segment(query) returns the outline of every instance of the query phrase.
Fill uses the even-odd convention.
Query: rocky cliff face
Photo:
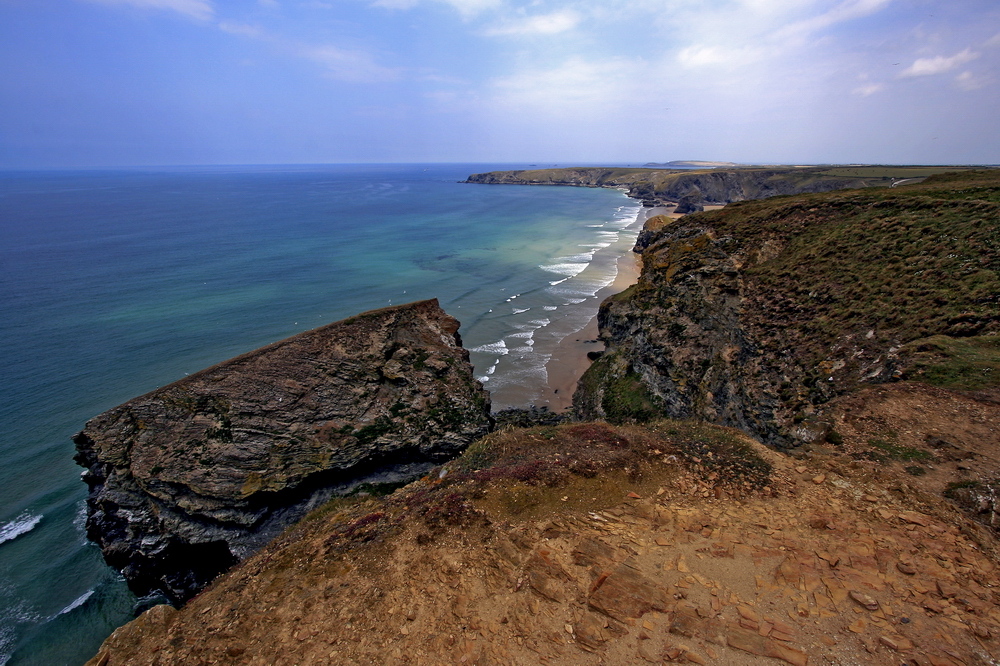
[[[684,205],[682,212],[692,212],[700,209],[704,203],[725,203],[766,198],[781,195],[821,192],[847,188],[856,188],[888,184],[890,179],[834,176],[824,174],[822,168],[752,168],[674,171],[654,169],[571,168],[494,172],[475,174],[468,178],[468,183],[497,184],[567,185],[573,186],[618,188],[628,191],[629,196],[642,200],[648,206],[663,205],[673,201]]]
[[[488,394],[475,379],[458,334],[459,322],[442,311],[436,301],[426,301],[366,313],[289,338],[223,363],[128,402],[92,419],[76,437],[78,463],[87,468],[84,478],[89,487],[87,531],[113,567],[120,569],[138,595],[160,590],[174,601],[184,601],[237,561],[247,557],[314,506],[363,482],[393,482],[414,478],[434,464],[453,457],[491,428]]]
[[[990,220],[1000,219],[1000,177],[994,172],[931,179],[913,188],[879,189],[734,204],[717,211],[688,216],[648,233],[639,284],[603,303],[598,319],[609,350],[585,375],[574,402],[579,416],[623,421],[665,416],[701,419],[736,427],[776,446],[792,446],[824,438],[831,428],[824,404],[864,383],[878,383],[907,376],[906,353],[934,335],[964,338],[995,335],[1000,329],[1000,231]]]

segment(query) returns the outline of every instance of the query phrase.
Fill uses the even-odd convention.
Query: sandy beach
[[[598,339],[598,332],[597,312],[585,327],[563,338],[557,345],[546,366],[547,378],[547,387],[544,394],[537,404],[546,407],[555,412],[565,411],[571,406],[573,394],[580,378],[591,363],[586,354],[592,351],[603,351],[606,345]],[[598,292],[596,302],[601,303],[608,297],[621,292],[637,282],[641,267],[641,256],[628,250],[617,262],[617,276],[613,283]],[[668,214],[672,208],[649,208],[642,210],[635,224],[639,228],[651,217],[661,214]]]

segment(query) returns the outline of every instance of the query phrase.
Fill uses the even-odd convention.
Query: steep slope
[[[931,335],[966,339],[985,335],[987,350],[1000,328],[1000,176],[996,171],[932,177],[923,184],[900,188],[828,193],[732,204],[721,210],[684,217],[647,235],[639,284],[603,303],[598,319],[609,350],[584,376],[575,403],[581,418],[605,417],[617,421],[664,416],[693,417],[736,427],[777,446],[793,446],[825,437],[831,425],[823,415],[825,403],[865,383],[882,382],[916,373],[915,356]],[[1000,383],[985,364],[974,372],[985,372],[988,386]],[[954,356],[955,344],[942,344],[940,354]]]
[[[689,423],[661,422],[645,427],[584,424],[503,432],[486,438],[440,472],[389,497],[355,505],[333,504],[314,514],[177,611],[161,605],[112,634],[90,665],[197,663],[250,664],[624,664],[674,662],[727,665],[908,663],[941,666],[995,663],[1000,625],[996,542],[990,534],[885,469],[851,459],[834,448],[817,447],[800,461],[767,449],[733,430]]]
[[[126,403],[92,419],[76,437],[78,463],[87,468],[84,478],[89,487],[87,535],[100,545],[108,563],[123,572],[133,590],[142,595],[159,590],[175,602],[189,598],[220,572],[242,560],[330,496],[362,483],[409,480],[456,454],[491,428],[488,393],[474,380],[466,351],[461,348],[457,321],[443,312],[435,301],[425,301],[366,313],[289,338],[215,366]]]

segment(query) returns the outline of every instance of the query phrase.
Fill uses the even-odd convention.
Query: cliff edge
[[[732,169],[676,170],[621,168],[568,168],[490,172],[471,175],[466,182],[484,184],[560,185],[625,189],[630,197],[642,200],[645,206],[669,205],[672,201],[685,204],[684,212],[696,210],[705,203],[720,204],[794,194],[890,185],[891,177],[846,175],[824,167],[794,167],[774,168],[744,167]]]
[[[587,371],[574,400],[580,418],[605,418],[618,422],[656,417],[695,418],[735,427],[777,447],[791,447],[825,438],[831,427],[824,405],[862,385],[927,375],[917,358],[929,353],[961,375],[955,387],[977,390],[997,383],[989,361],[1000,324],[1000,172],[986,171],[932,177],[920,185],[804,195],[730,204],[721,210],[686,216],[647,234],[639,283],[602,303],[598,321],[609,350]],[[978,353],[981,364],[966,362]]]
[[[83,477],[89,488],[87,534],[100,546],[108,563],[123,572],[131,588],[139,595],[160,591],[175,603],[188,599],[217,575],[254,552],[317,505],[364,482],[403,482],[454,456],[491,429],[489,395],[476,380],[457,332],[460,324],[431,300],[369,312],[292,337],[220,364],[125,403],[90,420],[75,438],[78,464],[88,468]]]

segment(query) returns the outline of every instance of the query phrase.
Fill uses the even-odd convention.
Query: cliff
[[[750,168],[731,169],[691,170],[675,171],[658,169],[602,168],[570,168],[492,172],[470,175],[468,183],[493,184],[565,185],[571,186],[616,188],[626,190],[629,196],[641,200],[648,206],[664,205],[671,202],[683,202],[690,211],[705,203],[726,203],[800,193],[823,192],[839,189],[890,185],[892,177],[879,175],[865,176],[841,175],[834,170],[821,167]]]
[[[89,488],[87,533],[101,548],[108,563],[123,572],[131,588],[139,595],[159,591],[175,602],[186,600],[221,572],[250,555],[315,506],[362,483],[398,482],[413,479],[434,465],[453,457],[491,428],[488,394],[475,379],[457,332],[460,324],[442,311],[434,300],[369,312],[295,336],[225,362],[130,401],[92,419],[76,437],[78,463],[88,469],[83,476]]]
[[[584,376],[574,402],[580,417],[621,421],[661,416],[701,419],[735,427],[778,447],[788,447],[823,438],[830,427],[823,405],[862,385],[907,377],[913,355],[932,336],[993,339],[1000,330],[1000,176],[994,171],[934,177],[916,186],[810,195],[731,204],[720,210],[683,217],[646,234],[642,274],[636,285],[602,304],[598,320],[609,351]]]

